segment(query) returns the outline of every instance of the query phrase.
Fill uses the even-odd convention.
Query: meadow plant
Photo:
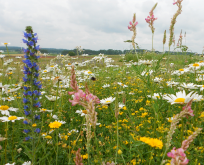
[[[9,43],[1,43],[6,46],[8,57],[9,55],[8,45],[10,45],[10,43]]]
[[[82,156],[81,158],[80,150],[82,149],[79,148],[76,153],[75,162],[76,165],[83,165]]]
[[[79,88],[77,84],[75,72],[74,67],[74,65],[73,64],[71,71],[71,80],[70,84],[71,88],[75,91],[71,92],[68,92],[68,94],[72,95],[72,94],[74,95],[73,100],[69,99],[69,100],[72,104],[72,106],[76,105],[77,104],[81,105],[87,110],[86,121],[86,128],[87,126],[86,133],[87,143],[88,159],[88,161],[90,156],[89,154],[90,146],[90,142],[92,137],[91,126],[93,126],[95,132],[96,125],[97,119],[97,113],[95,110],[95,104],[99,104],[100,102],[100,101],[97,96],[96,96],[89,92],[88,87],[86,87],[86,91],[84,92],[81,90]]]
[[[168,30],[170,30],[169,45],[169,52],[170,50],[170,46],[172,45],[174,33],[174,26],[176,22],[176,18],[177,18],[179,14],[181,14],[182,9],[181,11],[182,7],[181,2],[184,0],[178,0],[175,2],[175,0],[174,1],[173,5],[177,4],[176,5],[178,6],[178,8],[177,12],[176,12],[171,20],[170,29]]]
[[[136,37],[136,24],[137,26],[138,22],[136,22],[136,13],[134,13],[132,23],[130,20],[128,28],[130,31],[133,31],[132,41],[132,45],[134,49],[136,54],[137,54],[136,51],[135,42],[134,41]]]
[[[163,160],[165,156],[167,151],[171,145],[171,142],[173,134],[174,134],[178,124],[181,119],[182,121],[181,137],[182,135],[183,137],[183,131],[184,133],[183,126],[183,118],[188,118],[188,116],[194,116],[193,111],[191,108],[191,107],[193,100],[192,98],[192,100],[188,102],[185,106],[183,106],[182,110],[179,114],[175,115],[171,123],[170,129],[167,136],[167,141],[165,145],[166,147],[163,157]],[[175,150],[175,146],[171,152],[167,154],[168,157],[172,157],[172,163],[176,164],[174,165],[179,165],[179,161],[184,161],[181,163],[188,163],[188,158],[187,160],[185,153],[184,155],[184,151],[189,147],[189,145],[201,131],[203,129],[199,128],[187,139],[182,142],[182,147],[179,149]],[[162,161],[161,165],[164,162]]]
[[[185,140],[182,143],[182,144],[181,148],[176,149],[176,147],[175,147],[170,151],[172,152],[167,153],[167,156],[172,158],[171,160],[171,164],[174,165],[179,165],[183,164],[184,165],[188,164],[189,160],[187,158],[185,153],[184,153],[188,148],[190,144],[196,137],[196,135],[197,137],[200,132],[201,134],[202,128],[198,128],[194,133]]]
[[[154,17],[154,13],[153,12],[156,7],[158,3],[156,3],[153,7],[149,13],[150,16],[147,16],[147,18],[145,18],[146,22],[148,23],[150,28],[151,28],[152,34],[152,53],[154,49],[153,46],[153,37],[155,29],[153,25],[154,21],[158,19]]]
[[[175,2],[175,0],[174,1],[173,5],[177,4],[176,5],[178,6],[178,8],[177,12],[176,12],[171,20],[170,29],[169,28],[170,33],[169,42],[169,54],[170,52],[170,48],[172,44],[173,40],[174,32],[174,26],[176,22],[176,18],[177,18],[180,13],[181,15],[182,7],[181,2],[184,0],[178,0]],[[167,68],[167,73],[169,70],[169,55],[168,53]]]
[[[163,44],[163,54],[164,52],[164,45],[166,42],[166,30],[164,31]]]
[[[30,154],[29,158],[32,159],[32,163],[35,164],[36,139],[41,130],[39,130],[41,129],[36,127],[40,119],[40,115],[36,114],[36,111],[40,109],[38,108],[41,107],[41,103],[39,101],[39,97],[41,94],[40,90],[42,86],[40,81],[38,81],[39,71],[38,60],[39,56],[36,56],[36,54],[39,49],[39,45],[37,46],[36,44],[38,39],[37,35],[38,34],[33,32],[33,30],[31,26],[27,26],[25,30],[24,35],[25,39],[23,39],[23,41],[28,47],[29,48],[23,50],[25,54],[24,56],[26,60],[23,60],[24,64],[25,64],[23,74],[24,72],[23,82],[24,80],[24,93],[23,91],[24,96],[23,100],[24,106],[24,113],[26,116],[26,120],[24,120],[24,124],[26,125],[27,129],[24,129],[24,133],[30,135],[25,138],[26,141],[30,141],[32,150],[32,154]]]

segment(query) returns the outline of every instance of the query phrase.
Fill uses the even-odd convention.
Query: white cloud
[[[132,33],[127,28],[128,24],[132,19],[133,13],[136,13],[136,20],[138,20],[136,41],[143,49],[151,49],[151,41],[152,37],[151,30],[145,20],[154,4],[158,1],[158,5],[154,11],[155,18],[159,18],[154,23],[155,30],[154,39],[154,49],[162,51],[163,47],[162,43],[164,30],[167,30],[167,42],[164,49],[168,51],[169,30],[171,19],[177,10],[177,6],[173,4],[173,0],[142,0],[74,0],[22,0],[18,1],[14,0],[0,1],[1,10],[0,11],[0,34],[1,42],[9,42],[14,46],[22,46],[22,32],[28,25],[33,27],[34,32],[37,32],[40,40],[38,42],[41,47],[73,49],[77,46],[81,45],[83,48],[96,50],[103,49],[119,49],[121,50],[130,48],[130,44],[122,42],[128,39],[131,39]],[[174,28],[175,30],[176,44],[181,30],[187,33],[186,44],[192,51],[201,53],[204,45],[202,37],[204,34],[203,25],[204,27],[204,19],[202,15],[204,2],[201,0],[196,0],[192,1],[188,0],[183,0],[182,5],[182,12],[178,17]]]

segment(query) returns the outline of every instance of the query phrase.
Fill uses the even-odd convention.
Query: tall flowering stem
[[[164,52],[164,45],[166,42],[166,30],[164,31],[163,44],[163,54]]]
[[[155,16],[154,15],[153,12],[156,7],[158,3],[156,3],[153,7],[149,13],[151,15],[146,17],[148,18],[145,18],[146,22],[148,23],[150,28],[151,28],[152,34],[152,52],[154,50],[153,47],[153,37],[155,29],[153,25],[154,21],[158,19],[153,17]]]
[[[180,121],[181,120],[185,117],[187,118],[189,116],[194,116],[193,111],[191,108],[191,107],[193,100],[193,99],[187,103],[182,109],[183,109],[179,114],[175,115],[175,116],[171,123],[170,129],[168,133],[166,138],[167,140],[166,145],[165,143],[166,148],[164,153],[163,156],[161,163],[161,165],[165,162],[163,162],[165,155],[166,157],[166,154],[171,145],[171,143],[172,137],[177,127],[177,125]]]
[[[176,149],[175,147],[170,151],[172,152],[167,153],[167,156],[172,158],[171,160],[171,164],[174,165],[181,165],[179,164],[187,165],[189,161],[187,158],[185,153],[184,153],[188,148],[190,144],[196,137],[196,135],[197,137],[200,132],[201,134],[202,128],[198,128],[194,133],[185,140],[182,143],[182,144],[181,148]]]
[[[178,8],[177,12],[176,12],[171,20],[170,29],[169,28],[170,32],[169,45],[169,54],[170,52],[170,48],[172,44],[173,40],[174,32],[174,26],[176,22],[176,18],[177,18],[180,13],[181,15],[182,7],[181,2],[184,0],[178,0],[175,2],[175,0],[174,1],[173,5],[177,4],[176,5],[178,6]],[[167,73],[169,70],[169,55],[168,53],[167,68]]]
[[[26,116],[26,120],[24,120],[24,124],[26,124],[29,129],[24,129],[24,133],[29,134],[31,134],[24,139],[27,141],[31,140],[32,151],[32,155],[31,160],[32,158],[32,163],[35,164],[35,149],[36,151],[35,141],[37,137],[37,134],[40,133],[40,128],[37,128],[37,124],[35,123],[39,123],[40,115],[37,115],[36,112],[41,106],[40,102],[39,101],[39,97],[41,94],[40,90],[42,86],[40,81],[38,81],[39,72],[38,59],[41,56],[36,56],[36,54],[39,49],[39,44],[37,47],[36,44],[38,39],[37,34],[38,33],[33,33],[32,27],[31,26],[27,26],[25,30],[24,35],[25,39],[23,39],[23,41],[27,46],[29,48],[23,49],[25,54],[24,56],[25,60],[23,60],[24,64],[24,72],[23,70],[24,75],[23,79],[24,83],[24,93],[23,91],[24,96],[23,100],[24,106],[24,113]]]
[[[77,105],[77,104],[81,105],[87,110],[86,119],[86,125],[87,129],[86,132],[87,144],[88,160],[89,163],[90,154],[89,156],[90,148],[90,144],[92,136],[91,127],[93,127],[95,131],[97,120],[97,113],[95,110],[95,104],[99,104],[100,102],[99,98],[91,93],[90,92],[87,85],[86,84],[86,88],[85,92],[79,89],[78,85],[77,84],[76,77],[75,73],[74,66],[72,66],[71,73],[71,80],[70,84],[71,88],[75,91],[71,92],[68,92],[68,94],[72,94],[74,95],[73,100],[69,99],[69,100],[72,104],[72,106]]]
[[[181,14],[182,9],[181,11],[182,7],[181,2],[184,0],[177,0],[177,2],[174,2],[173,5],[175,5],[175,3],[178,7],[178,8],[177,12],[176,12],[171,20],[171,23],[169,31],[170,29],[169,47],[169,50],[171,45],[172,45],[174,32],[174,26],[176,22],[176,18],[177,18],[179,14]]]
[[[134,13],[132,23],[130,20],[128,28],[130,31],[133,31],[132,41],[132,45],[134,49],[136,54],[137,54],[136,51],[135,42],[134,41],[136,37],[136,24],[137,26],[138,22],[136,22],[136,13]]]

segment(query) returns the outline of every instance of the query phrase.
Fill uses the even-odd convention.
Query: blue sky
[[[151,30],[145,20],[154,4],[158,1],[158,5],[154,11],[155,18],[159,18],[154,23],[155,30],[154,39],[154,46],[155,50],[163,51],[163,42],[162,44],[164,30],[167,30],[167,42],[165,45],[165,50],[168,50],[169,30],[171,19],[177,10],[177,6],[173,4],[173,0],[57,0],[7,0],[5,1],[1,0],[0,3],[1,8],[0,13],[0,42],[10,42],[12,46],[23,46],[22,40],[23,36],[22,32],[28,25],[33,27],[34,32],[38,33],[39,39],[38,44],[44,48],[56,48],[73,49],[77,46],[81,46],[85,49],[91,49],[95,50],[104,49],[117,49],[122,50],[132,48],[131,44],[122,42],[132,38],[132,32],[128,30],[127,26],[132,19],[133,13],[136,13],[136,21],[138,21],[136,41],[142,49],[151,49],[151,39],[152,37]],[[186,45],[194,52],[202,53],[204,42],[203,38],[204,34],[204,21],[203,12],[204,0],[183,0],[182,5],[182,13],[178,17],[174,28],[176,43],[177,43],[181,29],[182,29],[184,35],[186,31]],[[173,45],[170,49],[173,50]],[[185,45],[185,38],[183,41]]]

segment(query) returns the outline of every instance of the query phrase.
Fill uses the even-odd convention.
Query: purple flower
[[[36,128],[35,132],[38,133],[40,133],[40,129],[38,128]]]
[[[29,133],[31,131],[28,129],[24,129],[24,133]]]
[[[27,116],[32,112],[29,111],[24,110],[25,115]]]
[[[25,124],[29,124],[27,120],[24,120],[23,123]]]

